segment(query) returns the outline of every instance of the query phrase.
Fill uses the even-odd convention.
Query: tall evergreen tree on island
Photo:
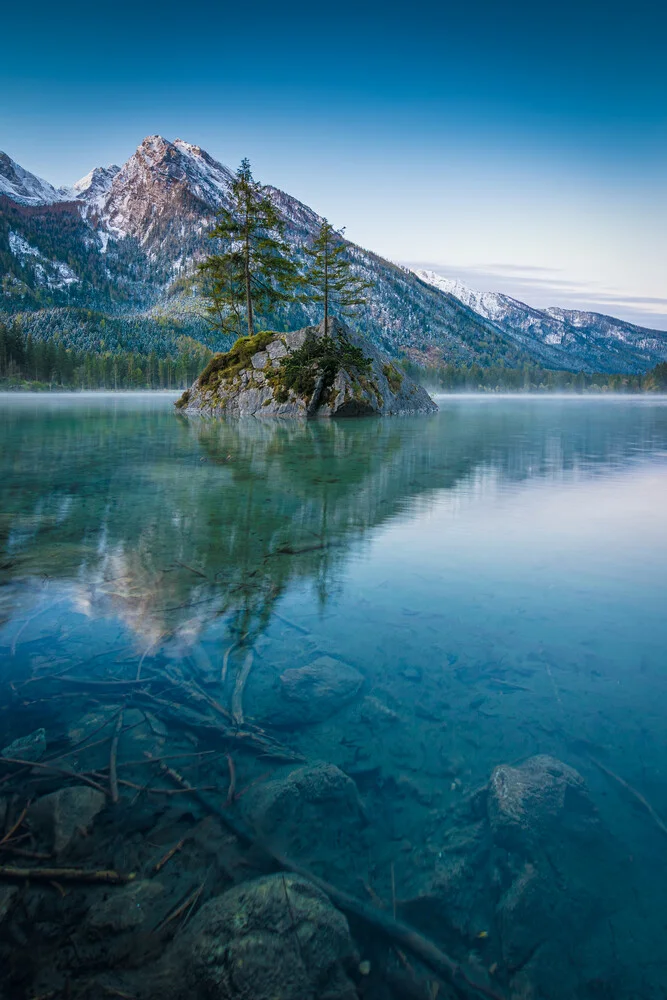
[[[322,303],[324,307],[324,335],[328,335],[328,323],[331,305],[336,305],[343,317],[352,309],[366,303],[364,292],[372,286],[372,282],[366,281],[354,274],[351,261],[347,255],[348,244],[343,237],[344,230],[338,231],[325,219],[310,247],[305,247],[305,253],[310,259],[306,280],[308,285],[315,291],[308,297],[313,301]]]
[[[208,299],[207,316],[212,325],[223,332],[240,331],[241,318],[245,312],[248,336],[254,336],[254,318],[256,312],[265,313],[278,304],[292,299],[301,280],[291,249],[284,239],[284,223],[275,206],[252,175],[249,161],[244,158],[230,187],[230,206],[219,211],[216,225],[208,235],[219,242],[219,250],[200,265],[204,292]]]

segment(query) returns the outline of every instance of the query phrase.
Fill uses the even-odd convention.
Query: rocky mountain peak
[[[5,153],[0,151],[0,192],[19,204],[30,205],[45,205],[70,199],[71,195],[70,191],[59,190],[46,181],[23,168]]]
[[[135,152],[113,177],[99,214],[99,223],[117,236],[134,236],[144,245],[149,245],[158,237],[163,238],[166,223],[178,222],[204,226],[225,201],[234,174],[199,147],[178,139],[172,142],[159,135],[145,137]]]

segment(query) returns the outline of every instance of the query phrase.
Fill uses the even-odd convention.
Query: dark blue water
[[[308,759],[329,760],[348,772],[382,770],[385,782],[407,774],[419,793],[389,809],[392,844],[405,843],[396,861],[396,879],[409,881],[413,859],[432,837],[433,812],[444,818],[500,764],[549,753],[582,774],[621,863],[616,900],[592,930],[600,949],[599,985],[580,996],[667,996],[665,834],[654,819],[667,820],[667,402],[658,398],[444,398],[434,418],[309,423],[188,421],[174,413],[170,396],[34,397],[0,399],[0,680],[4,685],[79,665],[102,677],[110,664],[145,657],[146,664],[192,662],[212,684],[219,676],[225,651],[238,641],[258,657],[245,699],[249,717],[263,680],[321,655],[335,656],[362,671],[372,712],[388,712],[386,725],[341,715],[291,738]],[[652,813],[595,761],[639,791]]]

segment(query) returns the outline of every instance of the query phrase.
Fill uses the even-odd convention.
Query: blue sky
[[[258,178],[285,188],[347,230],[348,237],[393,259],[428,266],[481,288],[507,291],[536,305],[559,304],[608,312],[667,329],[667,11],[657,0],[637,0],[632,4],[566,0],[556,5],[493,2],[396,4],[344,0],[336,5],[258,3],[247,5],[118,2],[112,6],[75,2],[64,8],[36,0],[26,9],[14,3],[3,14],[3,57],[0,61],[0,147],[25,167],[55,183],[70,183],[95,165],[124,161],[147,133],[188,139],[232,167],[248,155]]]

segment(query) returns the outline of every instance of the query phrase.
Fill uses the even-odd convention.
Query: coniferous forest
[[[0,320],[0,387],[7,389],[34,389],[123,390],[176,390],[185,388],[193,382],[213,354],[207,347],[188,337],[181,337],[177,342],[178,352],[161,356],[154,350],[146,354],[128,350],[98,351],[66,347],[62,339],[38,340],[25,334],[18,322],[8,325]]]
[[[67,390],[179,390],[189,387],[213,356],[211,349],[184,335],[176,341],[177,351],[161,356],[155,349],[147,354],[132,350],[98,351],[66,347],[61,339],[39,340],[25,334],[17,322],[8,324],[0,320],[0,389]],[[550,370],[531,364],[518,369],[501,366],[459,365],[425,368],[404,359],[400,364],[410,376],[423,383],[432,391],[454,392],[467,391],[492,391],[667,392],[667,363],[661,363],[644,375],[614,375]]]

